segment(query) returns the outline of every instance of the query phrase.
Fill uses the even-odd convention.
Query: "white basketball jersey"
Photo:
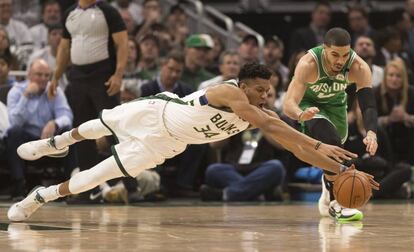
[[[213,142],[225,139],[244,130],[249,126],[248,122],[243,120],[237,115],[226,108],[216,108],[208,104],[205,94],[206,90],[200,90],[189,95],[183,98],[179,98],[174,94],[166,92],[156,95],[158,97],[168,96],[170,100],[165,107],[164,112],[164,122],[169,133],[180,140],[189,144],[199,144]]]

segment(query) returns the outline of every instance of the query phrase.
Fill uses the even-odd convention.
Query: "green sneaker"
[[[329,214],[338,221],[340,222],[361,221],[363,218],[363,213],[357,209],[345,208],[340,205],[336,200],[330,202],[329,207]]]

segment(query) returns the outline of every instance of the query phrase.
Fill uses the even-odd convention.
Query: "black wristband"
[[[318,150],[320,146],[322,143],[321,141],[318,141],[315,146],[315,148],[314,146],[315,150]]]

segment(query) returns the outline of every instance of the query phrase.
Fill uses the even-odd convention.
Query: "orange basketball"
[[[366,177],[356,170],[352,169],[353,170],[346,171],[339,175],[334,184],[333,190],[335,198],[340,205],[347,208],[358,208],[366,204],[372,195],[372,191],[370,183]]]

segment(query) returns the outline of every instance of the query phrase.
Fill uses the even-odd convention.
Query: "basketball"
[[[334,195],[338,203],[344,207],[349,208],[358,208],[366,204],[372,195],[372,191],[370,183],[366,177],[359,172],[353,169],[348,171],[343,172],[335,181],[333,189]]]

